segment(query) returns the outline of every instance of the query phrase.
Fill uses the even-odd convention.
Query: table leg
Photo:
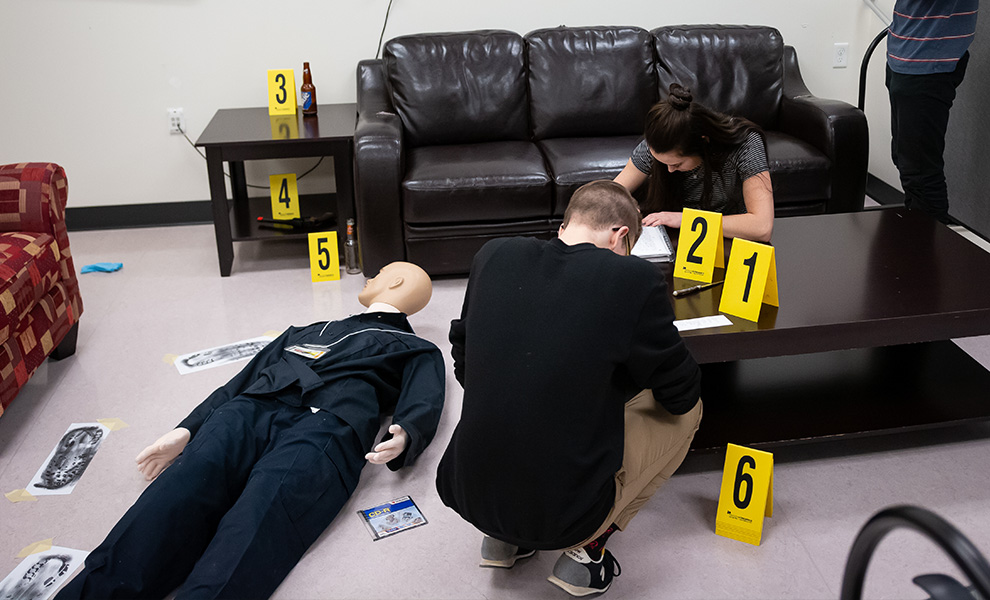
[[[335,186],[336,187],[337,221],[338,237],[341,255],[345,251],[343,246],[346,235],[346,223],[348,218],[354,218],[353,181],[353,144],[348,141],[340,144],[335,144],[333,153]]]
[[[230,210],[227,197],[226,186],[224,178],[222,157],[219,148],[206,147],[208,175],[212,205],[219,264],[221,276],[225,277],[230,275],[233,258],[233,246],[229,214]]]

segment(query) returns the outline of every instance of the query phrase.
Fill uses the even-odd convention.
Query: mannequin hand
[[[651,213],[644,217],[642,223],[645,226],[658,226],[662,225],[670,227],[680,228],[682,213],[680,212],[676,212],[662,211],[664,212]]]
[[[148,481],[155,479],[164,469],[170,465],[183,450],[189,441],[191,436],[189,430],[179,427],[163,435],[151,445],[142,450],[136,458],[138,469]]]
[[[366,454],[365,458],[370,462],[374,464],[384,464],[399,456],[404,450],[407,444],[408,437],[406,432],[399,425],[393,424],[387,429],[394,437],[377,445],[372,452]]]

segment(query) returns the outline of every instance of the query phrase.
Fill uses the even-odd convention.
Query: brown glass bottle
[[[301,94],[302,110],[303,115],[317,115],[317,110],[316,89],[312,82],[311,74],[308,61],[303,63],[303,82],[300,89]]]

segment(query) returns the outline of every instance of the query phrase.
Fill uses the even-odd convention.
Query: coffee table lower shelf
[[[729,442],[758,448],[847,436],[858,436],[904,431],[990,419],[990,372],[951,341],[940,341],[896,346],[704,364],[702,390],[705,416],[692,446],[694,450],[723,449]]]

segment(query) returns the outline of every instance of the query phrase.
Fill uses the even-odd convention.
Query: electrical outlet
[[[833,68],[846,68],[848,65],[849,43],[834,43],[833,56],[832,64]]]
[[[170,134],[183,134],[186,130],[183,108],[168,108],[167,111],[168,115],[169,131]]]

